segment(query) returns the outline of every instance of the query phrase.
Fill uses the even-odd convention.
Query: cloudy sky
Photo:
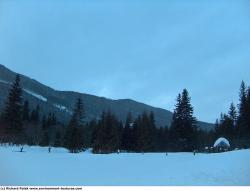
[[[69,1],[55,0],[32,1],[28,0],[0,0],[0,63],[15,71],[32,77],[47,85],[59,90],[73,90],[114,99],[129,98],[155,106],[167,109],[173,110],[177,94],[184,88],[187,88],[191,96],[197,118],[208,122],[214,122],[221,112],[226,112],[231,101],[238,102],[238,92],[241,81],[243,80],[250,85],[250,0],[188,0],[161,0],[112,0],[73,0]]]

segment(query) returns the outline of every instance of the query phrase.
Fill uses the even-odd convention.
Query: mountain
[[[42,114],[46,115],[50,112],[54,112],[60,122],[67,123],[71,116],[74,105],[77,98],[82,98],[85,107],[86,113],[86,117],[87,121],[100,118],[102,111],[109,110],[113,112],[120,119],[124,122],[129,111],[132,113],[133,117],[136,117],[144,111],[153,111],[155,115],[155,119],[157,127],[161,127],[169,126],[171,122],[172,117],[172,113],[170,111],[159,108],[157,108],[132,100],[128,99],[124,99],[114,100],[87,94],[70,91],[61,91],[55,90],[49,87],[44,85],[37,81],[26,76],[20,74],[21,80],[21,84],[23,88],[23,98],[29,100],[31,109],[35,108],[38,103]],[[4,105],[11,84],[14,80],[17,73],[14,72],[2,65],[0,65],[0,109],[2,112]],[[210,130],[213,129],[213,124],[202,122],[198,122],[199,127],[206,130]]]

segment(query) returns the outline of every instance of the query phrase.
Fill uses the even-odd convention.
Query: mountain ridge
[[[29,100],[31,108],[35,108],[38,103],[41,108],[41,113],[44,115],[50,112],[54,112],[59,120],[64,123],[68,122],[72,113],[75,101],[78,97],[82,98],[85,108],[86,112],[86,117],[87,121],[94,119],[99,119],[103,111],[107,110],[111,110],[118,118],[124,122],[126,118],[127,113],[131,112],[134,118],[136,117],[144,111],[148,112],[153,111],[155,115],[155,119],[157,127],[163,127],[171,125],[172,116],[172,112],[165,109],[160,108],[151,106],[128,98],[122,99],[112,99],[89,94],[72,91],[60,90],[56,90],[36,80],[24,75],[20,74],[21,82],[24,91],[23,95],[24,99]],[[2,91],[0,93],[0,110],[3,109],[5,100],[8,94],[8,91],[12,82],[13,82],[17,73],[4,66],[0,64],[0,87]],[[201,129],[208,130],[213,129],[214,125],[206,122],[200,122],[199,120],[198,125]]]

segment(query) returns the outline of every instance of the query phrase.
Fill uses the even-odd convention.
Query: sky
[[[194,109],[195,116],[200,120],[208,122],[215,122],[221,112],[227,112],[231,102],[238,103],[238,94],[241,81],[243,80],[250,86],[250,0],[130,0],[45,0],[41,1],[29,0],[0,0],[0,63],[14,71],[31,77],[57,90],[71,90],[114,99],[123,99],[127,98],[172,111],[176,102],[177,94],[185,88],[189,91]]]

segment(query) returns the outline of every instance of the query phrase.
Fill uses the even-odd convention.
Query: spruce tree
[[[157,132],[155,124],[154,116],[153,112],[150,112],[150,114],[144,111],[141,115],[138,116],[134,122],[133,128],[134,148],[136,152],[152,152],[155,150],[156,146]]]
[[[190,98],[187,90],[185,89],[184,89],[181,95],[179,94],[177,98],[177,102],[173,117],[171,128],[171,132],[175,140],[173,140],[174,142],[174,147],[179,151],[191,151],[197,147],[197,132],[196,119],[193,115],[193,108],[190,102]]]
[[[81,98],[77,99],[72,117],[67,128],[64,139],[65,139],[64,144],[67,149],[72,153],[76,153],[82,151],[84,148],[84,139],[83,141],[84,135],[85,117],[85,113],[83,104]],[[53,117],[51,117],[52,123],[53,121]]]
[[[244,82],[245,81],[242,81],[240,91],[239,98],[240,96],[240,102],[238,106],[239,107],[239,111],[237,127],[237,131],[238,139],[242,139],[243,138],[247,135],[248,131],[248,111],[247,94],[246,86]]]
[[[75,115],[73,115],[68,126],[66,130],[65,136],[65,140],[64,144],[67,149],[68,149],[70,153],[77,153],[83,150],[83,146],[81,144],[81,134],[79,129],[77,125],[77,119]]]
[[[103,112],[101,118],[98,123],[97,127],[93,133],[93,134],[95,138],[93,141],[93,152],[96,153],[108,153],[117,152],[118,149],[120,149],[121,145],[122,125],[122,123],[109,111],[107,112]]]
[[[5,108],[4,117],[5,123],[6,123],[8,127],[7,129],[7,133],[13,140],[14,143],[18,144],[23,142],[24,140],[23,128],[22,123],[23,123],[22,118],[22,89],[20,85],[20,76],[18,75],[16,75],[15,81],[12,85],[11,89],[10,89]]]

